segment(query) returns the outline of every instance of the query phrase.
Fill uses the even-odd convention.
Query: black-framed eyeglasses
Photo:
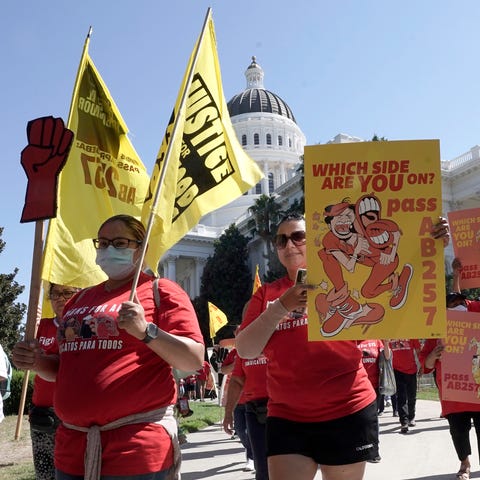
[[[288,240],[291,240],[295,246],[300,246],[306,244],[306,233],[304,230],[291,232],[290,236],[284,234],[277,234],[274,239],[274,243],[277,249],[283,249],[287,246]]]
[[[73,297],[77,291],[73,290],[67,290],[59,292],[53,291],[49,294],[49,298],[52,300],[57,300],[61,298],[59,297],[63,297],[66,301],[67,300]]]
[[[113,239],[99,238],[93,239],[93,244],[96,249],[106,249],[110,244],[116,249],[124,249],[128,248],[132,244],[136,244],[136,248],[143,243],[142,241],[129,239],[127,238],[118,237]]]

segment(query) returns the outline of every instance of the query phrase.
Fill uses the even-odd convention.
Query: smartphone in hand
[[[306,282],[307,270],[305,269],[301,269],[301,268],[297,270],[296,279],[296,284],[305,284]]]
[[[295,285],[296,284],[297,285],[306,283],[307,270],[301,268],[297,270]],[[306,314],[305,313],[306,309],[304,308],[301,308],[294,310],[294,312],[300,315]]]

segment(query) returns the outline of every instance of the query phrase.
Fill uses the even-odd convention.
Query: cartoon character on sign
[[[355,208],[360,227],[360,234],[369,242],[371,253],[364,258],[364,264],[372,267],[371,273],[362,288],[361,294],[367,298],[373,298],[388,290],[393,291],[388,305],[393,309],[398,309],[403,306],[407,298],[408,286],[413,274],[413,267],[408,263],[403,266],[400,275],[395,271],[399,264],[398,247],[401,235],[401,231],[396,223],[391,220],[381,218],[381,201],[372,194],[361,197],[357,202]]]
[[[384,309],[381,305],[374,303],[361,305],[358,301],[353,298],[344,279],[342,267],[349,272],[353,272],[358,258],[369,253],[368,242],[356,232],[359,230],[358,221],[355,216],[355,206],[346,199],[335,205],[330,205],[325,208],[324,217],[329,229],[322,240],[323,247],[318,253],[319,257],[322,262],[325,273],[334,286],[327,294],[318,294],[315,301],[316,308],[321,324],[321,334],[327,337],[337,335],[340,331],[353,325],[368,325],[381,321],[384,315]]]
[[[325,336],[334,336],[344,329],[354,325],[369,325],[380,322],[384,315],[384,308],[380,304],[368,302],[362,305],[351,296],[344,278],[343,270],[353,274],[357,263],[370,268],[370,273],[361,288],[361,294],[368,299],[372,299],[387,291],[393,292],[388,305],[393,309],[402,308],[407,298],[408,288],[413,272],[412,266],[408,264],[404,265],[400,274],[395,273],[400,261],[397,253],[401,232],[397,224],[390,220],[381,218],[381,202],[374,194],[361,196],[354,205],[347,198],[338,204],[326,206],[323,217],[329,228],[322,240],[323,247],[318,253],[325,273],[334,286],[327,294],[319,294],[316,298],[316,307],[321,323],[321,333]]]
[[[480,343],[475,337],[470,340],[469,346],[469,350],[476,349],[476,353],[472,357],[472,372],[473,378],[476,384],[480,386]],[[480,389],[477,388],[477,398],[480,398]]]

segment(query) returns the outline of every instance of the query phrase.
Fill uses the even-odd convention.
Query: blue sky
[[[442,160],[452,159],[479,143],[480,81],[478,55],[478,27],[480,4],[477,0],[421,0],[388,1],[256,0],[231,1],[177,0],[173,2],[153,0],[84,0],[77,2],[51,0],[47,2],[6,0],[2,5],[2,40],[0,44],[2,105],[1,132],[3,163],[0,185],[3,200],[0,222],[6,247],[0,257],[0,273],[9,273],[18,266],[17,281],[27,287],[20,300],[27,303],[32,263],[34,224],[19,224],[26,188],[26,177],[20,164],[20,153],[26,144],[25,128],[29,120],[46,115],[67,118],[75,78],[85,38],[91,24],[93,29],[89,52],[128,125],[132,141],[148,170],[152,167],[190,55],[202,25],[208,6],[212,7],[226,100],[246,87],[244,74],[253,54],[265,72],[264,87],[278,94],[289,104],[309,144],[324,143],[341,132],[369,139],[376,133],[391,140],[440,138]]]

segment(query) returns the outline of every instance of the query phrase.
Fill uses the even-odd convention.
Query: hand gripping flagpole
[[[205,18],[200,37],[197,42],[189,72],[185,84],[178,109],[176,113],[171,136],[171,141],[168,143],[162,168],[160,175],[146,228],[145,238],[141,250],[141,254],[133,280],[129,300],[133,301],[141,272],[148,244],[148,242],[153,226],[155,211],[157,206],[167,170],[167,167],[171,157],[171,153],[179,127],[181,115],[179,114],[184,108],[189,93],[198,59],[199,50],[202,44],[211,14],[211,8],[209,7]]]
[[[41,281],[40,277],[41,267],[41,261],[43,249],[43,240],[44,220],[37,220],[35,224],[34,243],[32,261],[32,265],[28,308],[24,339],[28,341],[35,339],[38,314],[38,307],[40,299],[41,287]],[[30,370],[26,370],[24,374],[18,412],[14,439],[18,440],[20,436],[28,386],[29,382]]]

